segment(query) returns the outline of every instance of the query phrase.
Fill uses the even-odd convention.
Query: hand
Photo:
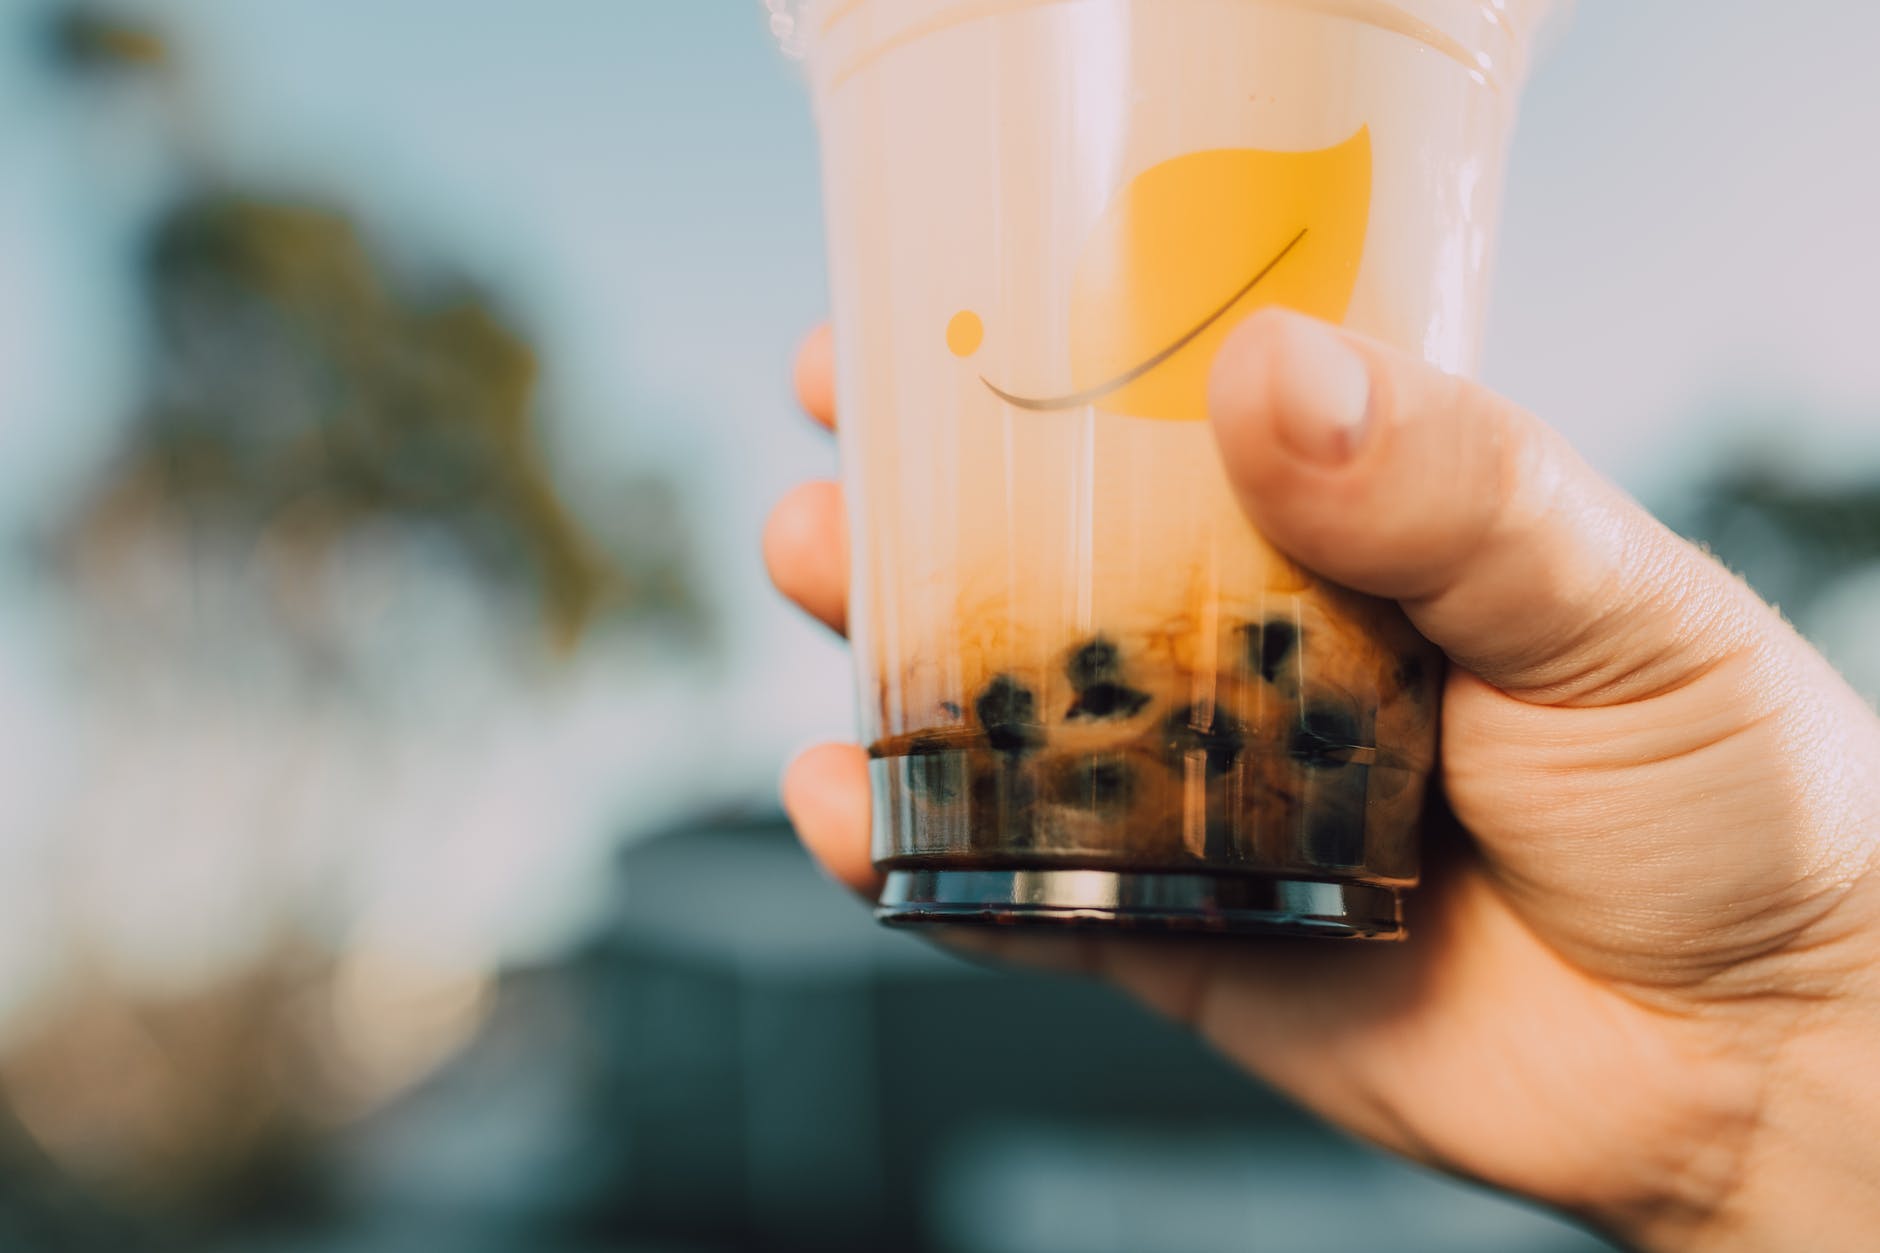
[[[1643,1247],[1824,1249],[1867,1247],[1880,1227],[1880,736],[1880,722],[1781,618],[1713,560],[1672,534],[1584,464],[1551,429],[1488,391],[1373,343],[1291,314],[1259,313],[1235,332],[1215,367],[1212,413],[1222,457],[1253,526],[1303,564],[1338,583],[1400,601],[1414,624],[1451,657],[1442,728],[1442,786],[1457,823],[1410,906],[1411,941],[1395,947],[948,934],[951,942],[1098,973],[1196,1029],[1223,1052],[1331,1120],[1400,1154],[1555,1205]],[[804,841],[834,875],[870,894],[866,758],[856,746],[821,746],[793,763],[784,801]],[[765,551],[778,587],[838,631],[844,627],[846,574],[840,492],[825,482],[800,488],[777,507]],[[797,385],[812,416],[834,422],[827,332],[805,345]]]

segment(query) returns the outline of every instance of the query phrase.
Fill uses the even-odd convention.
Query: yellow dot
[[[959,312],[950,321],[946,332],[948,348],[957,357],[968,357],[975,353],[983,343],[984,329],[981,317],[969,310]]]

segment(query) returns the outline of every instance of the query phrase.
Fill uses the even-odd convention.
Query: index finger
[[[817,422],[826,428],[833,429],[836,421],[834,389],[833,346],[831,328],[825,323],[811,332],[799,349],[795,362],[794,377],[798,399],[805,411]]]

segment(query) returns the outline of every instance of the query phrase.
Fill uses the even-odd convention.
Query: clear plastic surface
[[[1232,327],[1261,307],[1278,304],[1349,326],[1463,373],[1475,365],[1507,141],[1526,37],[1543,5],[1432,0],[827,0],[778,10],[807,54],[822,134],[844,472],[852,532],[852,628],[872,770],[875,854],[882,869],[923,875],[1083,870],[1129,876],[1245,876],[1406,889],[1418,877],[1417,835],[1435,755],[1442,662],[1395,608],[1317,581],[1255,535],[1225,482],[1205,416],[1208,367]]]

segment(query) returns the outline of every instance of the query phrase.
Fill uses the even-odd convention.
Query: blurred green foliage
[[[49,43],[54,62],[71,70],[109,70],[126,66],[151,66],[167,61],[167,48],[163,40],[151,30],[121,17],[83,9],[71,9],[56,14],[49,28]]]
[[[1694,506],[1678,528],[1709,546],[1726,564],[1741,574],[1765,597],[1804,622],[1813,604],[1844,580],[1880,562],[1880,481],[1867,476],[1832,483],[1800,470],[1784,469],[1747,456],[1726,466],[1700,484]]]
[[[632,552],[608,553],[572,516],[552,481],[534,411],[536,353],[480,292],[460,283],[420,291],[399,283],[364,244],[351,220],[337,211],[210,193],[177,206],[153,228],[144,274],[158,370],[119,475],[160,481],[164,498],[195,516],[259,533],[293,510],[299,536],[334,538],[366,523],[388,520],[430,526],[450,536],[494,582],[537,597],[558,642],[569,643],[603,610],[690,619],[699,615],[677,546],[676,501],[648,480],[625,484],[623,494],[656,498]]]
[[[109,475],[88,499],[71,529],[81,538],[117,535],[171,518],[240,535],[284,539],[296,556],[318,555],[374,524],[416,527],[453,545],[490,587],[531,599],[554,645],[565,650],[594,624],[632,622],[669,628],[668,641],[693,646],[707,638],[708,619],[692,578],[683,503],[666,479],[648,473],[622,474],[578,518],[556,483],[536,404],[539,359],[529,340],[474,282],[423,275],[372,248],[346,210],[226,189],[178,160],[185,193],[150,226],[141,276],[152,374]],[[64,67],[137,71],[171,61],[158,35],[80,10],[58,18],[53,45]],[[185,134],[178,149],[202,150],[200,136]]]

